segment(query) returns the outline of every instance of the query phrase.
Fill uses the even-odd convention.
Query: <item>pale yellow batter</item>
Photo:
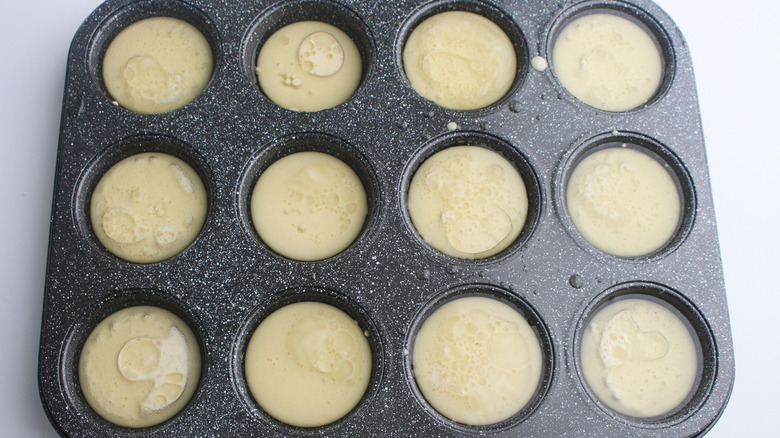
[[[474,13],[459,11],[449,11],[432,16],[424,21],[413,30],[405,44],[403,51],[403,64],[405,73],[412,87],[423,97],[445,108],[459,110],[472,110],[485,107],[496,102],[508,92],[515,78],[517,67],[516,54],[512,43],[503,30],[490,20]]]
[[[146,306],[137,306],[124,309],[111,315],[99,323],[91,333],[82,348],[79,364],[79,380],[84,397],[96,413],[108,421],[124,427],[139,428],[158,424],[177,414],[192,397],[200,377],[200,353],[197,340],[187,324],[170,312],[156,307]]]
[[[576,166],[569,179],[566,194],[567,209],[573,224],[581,235],[594,246],[604,252],[621,257],[636,257],[649,254],[663,247],[672,237],[677,229],[681,212],[681,202],[677,187],[670,173],[656,160],[647,154],[628,147],[612,147],[597,151],[587,156]]]
[[[366,336],[355,320],[342,311],[330,305],[318,302],[297,302],[275,311],[260,323],[251,338],[247,347],[245,362],[246,379],[251,393],[262,409],[275,418],[287,424],[300,427],[315,427],[332,423],[350,412],[360,401],[368,386],[372,368],[372,354]]]
[[[207,208],[206,191],[200,178],[191,167],[178,158],[163,153],[143,153],[126,158],[115,165],[101,178],[93,193],[90,204],[91,225],[96,236],[106,249],[120,258],[137,263],[151,263],[161,261],[177,254],[187,247],[199,233],[205,220]]]
[[[643,105],[658,91],[663,75],[663,64],[660,52],[654,39],[642,28],[628,19],[617,15],[602,13],[584,15],[566,25],[554,43],[552,57],[554,72],[564,87],[576,97],[590,106],[609,111],[626,111]]]
[[[411,181],[408,194],[408,207],[411,220],[420,236],[435,249],[451,256],[467,259],[483,258],[497,254],[506,248],[517,238],[524,226],[528,209],[528,200],[525,186],[519,173],[513,165],[499,154],[488,149],[476,146],[455,146],[443,150],[428,158],[415,173]]]
[[[484,425],[500,422],[519,412],[537,391],[542,371],[542,353],[539,341],[532,329],[520,313],[500,301],[486,297],[471,296],[450,301],[432,313],[421,326],[414,343],[413,368],[416,382],[425,399],[441,414],[457,422],[470,425]]]
[[[610,304],[601,309],[589,323],[583,334],[580,353],[581,368],[587,384],[598,398],[612,409],[627,415],[646,418],[671,413],[690,393],[697,375],[698,363],[696,348],[691,334],[682,321],[663,305],[644,299],[625,299]]]
[[[132,111],[147,114],[165,113],[185,105],[200,95],[210,80],[213,67],[213,56],[207,40],[195,27],[184,21],[169,17],[152,17],[134,23],[123,30],[113,39],[107,48],[103,62],[103,79],[108,92],[118,104]]]
[[[367,200],[365,190],[360,179],[348,165],[333,156],[318,152],[301,152],[286,156],[275,162],[262,173],[252,193],[250,209],[253,224],[261,239],[273,250],[284,256],[295,260],[310,261],[325,259],[343,251],[354,241],[362,229],[367,213]]]
[[[268,98],[281,107],[296,111],[312,112],[334,107],[344,102],[352,96],[359,84],[362,72],[362,61],[357,47],[347,34],[332,25],[314,21],[302,21],[285,26],[273,34],[262,46],[257,57],[257,75],[261,89]]]

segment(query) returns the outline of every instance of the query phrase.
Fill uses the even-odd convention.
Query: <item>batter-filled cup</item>
[[[193,395],[200,379],[201,357],[197,340],[188,325],[177,316],[166,310],[151,306],[137,306],[127,308],[114,313],[99,323],[90,334],[82,348],[79,361],[79,380],[81,390],[87,402],[98,415],[117,425],[132,428],[141,428],[159,424],[179,413]]]
[[[556,38],[552,50],[552,68],[559,81],[576,98],[593,107],[609,111],[626,111],[645,105],[658,91],[663,78],[663,58],[654,37],[633,21],[620,15],[608,13],[592,13],[577,18],[565,25]]]
[[[92,194],[90,202],[90,215],[92,228],[99,241],[108,251],[125,260],[136,263],[152,263],[162,261],[179,253],[192,243],[199,233],[205,221],[208,204],[206,190],[200,176],[183,160],[167,154],[154,152],[133,155],[112,166],[100,179]]]
[[[182,20],[170,17],[152,17],[135,22],[120,32],[111,42],[106,50],[102,65],[103,81],[110,96],[121,106],[138,113],[153,114],[168,112],[183,106],[199,96],[210,80],[213,68],[213,55],[208,41],[194,26]]]
[[[362,229],[367,216],[368,202],[363,183],[351,167],[339,159],[321,152],[308,151],[288,155],[271,164],[260,176],[251,194],[250,209],[252,222],[259,236],[271,249],[288,258],[303,261],[321,260],[339,254],[352,244]]]
[[[420,23],[411,33],[403,48],[403,68],[411,86],[423,97],[442,107],[457,110],[474,110],[488,106],[500,100],[511,88],[517,72],[517,62],[515,49],[510,39],[498,25],[478,14],[462,11],[450,11],[437,14]]]
[[[424,161],[412,177],[408,191],[408,211],[412,222],[419,235],[435,249],[445,254],[465,259],[478,259],[498,254],[512,244],[520,234],[525,224],[528,211],[528,195],[521,175],[511,162],[492,150],[477,146],[453,146],[436,153]]]
[[[468,296],[450,301],[435,310],[421,325],[414,341],[412,364],[415,381],[426,401],[441,414],[458,423],[477,426],[499,423],[520,412],[537,392],[543,371],[542,348],[539,339],[525,318],[515,309],[496,299],[484,296]]]
[[[568,214],[577,231],[592,245],[603,252],[620,257],[638,257],[650,254],[661,249],[672,239],[679,227],[682,210],[682,203],[678,186],[670,171],[648,152],[642,149],[630,147],[625,144],[617,144],[587,154],[574,168],[569,177],[565,194]]]
[[[355,320],[338,308],[321,302],[305,301],[287,305],[275,311],[263,320],[251,336],[246,351],[244,367],[246,379],[251,395],[264,411],[281,422],[298,427],[316,427],[329,424],[343,417],[356,407],[367,390],[372,370],[372,353],[366,335]]]
[[[348,35],[335,26],[317,21],[301,21],[286,26],[273,33],[262,46],[257,57],[256,72],[260,87],[265,95],[277,105],[295,111],[312,112],[334,107],[348,100],[354,93],[360,83],[362,72],[362,60],[358,48]]]
[[[615,411],[632,417],[645,418],[671,414],[692,392],[700,365],[693,335],[682,319],[664,305],[652,300],[641,298],[630,298],[615,301],[602,306],[587,324],[582,335],[580,350],[580,365],[585,382],[600,401]]]

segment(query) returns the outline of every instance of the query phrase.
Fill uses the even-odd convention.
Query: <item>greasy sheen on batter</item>
[[[586,382],[596,396],[609,407],[623,414],[643,418],[652,417],[671,413],[692,391],[699,367],[696,349],[691,333],[678,316],[661,304],[645,299],[623,299],[604,306],[587,325],[582,337],[580,356],[581,368]]]
[[[318,152],[309,151],[291,154],[276,161],[261,174],[253,190],[250,207],[252,221],[259,236],[271,249],[284,256],[295,260],[306,261],[322,260],[342,252],[354,241],[362,229],[367,213],[367,200],[364,187],[359,177],[348,165],[333,156]]]
[[[103,246],[116,256],[133,263],[154,263],[172,257],[186,248],[197,236],[205,221],[207,209],[207,197],[205,188],[198,174],[185,162],[175,157],[160,153],[141,153],[127,158],[117,163],[102,176],[91,197],[90,210],[92,229]]]
[[[211,77],[213,66],[213,58],[209,42],[194,26],[184,21],[169,17],[152,17],[135,22],[120,32],[110,43],[105,54],[102,67],[104,84],[112,98],[121,106],[138,113],[151,114],[163,113],[179,108],[196,98],[205,88]]]
[[[462,11],[450,11],[437,14],[425,20],[412,31],[403,49],[403,64],[405,73],[412,87],[423,97],[442,107],[457,110],[474,110],[493,104],[506,94],[514,81],[517,69],[516,54],[512,42],[499,26],[481,15]]]
[[[372,354],[366,336],[355,320],[334,306],[319,302],[299,302],[279,308],[263,320],[252,335],[247,347],[245,361],[245,375],[250,392],[262,409],[278,420],[290,425],[300,427],[316,427],[332,423],[347,414],[359,403],[368,386],[372,369]]]
[[[677,186],[669,171],[648,154],[630,147],[609,147],[589,154],[576,166],[570,177],[566,192],[567,209],[573,224],[579,233],[597,249],[619,257],[635,257],[647,255],[663,247],[672,237],[677,230],[681,212],[681,201]]]
[[[411,181],[408,193],[408,209],[411,220],[419,235],[435,249],[448,255],[465,259],[485,258],[503,251],[518,237],[525,224],[528,208],[528,199],[525,185],[518,171],[510,162],[494,151],[478,146],[454,146],[438,152],[426,160],[415,173]]]
[[[554,43],[552,55],[554,72],[563,86],[577,98],[590,106],[609,111],[625,111],[636,108],[646,103],[659,89],[663,73],[663,61],[655,40],[641,27],[628,19],[615,14],[595,13],[583,16],[566,25]]]
[[[503,421],[523,409],[537,390],[542,375],[542,352],[538,338],[524,317],[510,306],[492,298],[481,296],[469,296],[448,302],[433,312],[423,323],[414,341],[412,364],[416,382],[422,394],[431,406],[443,415],[457,422],[470,425],[486,425]]]
[[[295,111],[312,112],[334,107],[344,102],[353,95],[359,84],[362,72],[362,61],[358,48],[346,33],[332,25],[315,21],[301,21],[283,27],[270,36],[260,49],[257,59],[256,72],[262,92],[277,105]]]
[[[114,313],[99,323],[90,334],[81,351],[79,362],[79,380],[84,397],[96,413],[108,421],[121,426],[132,428],[146,427],[158,424],[177,414],[189,400],[194,392],[200,377],[200,353],[197,340],[187,324],[171,312],[153,306],[137,306],[124,309]]]

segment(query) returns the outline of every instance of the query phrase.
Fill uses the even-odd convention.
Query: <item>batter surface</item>
[[[538,338],[522,315],[504,303],[488,297],[470,296],[448,302],[432,313],[421,326],[414,343],[413,368],[417,384],[425,399],[441,414],[457,422],[470,425],[484,425],[500,422],[519,412],[537,391],[542,371],[542,353]]]
[[[451,256],[467,259],[482,258],[497,254],[506,248],[518,237],[524,226],[528,209],[528,200],[525,186],[517,169],[499,154],[488,149],[476,146],[454,146],[438,152],[426,160],[415,173],[411,181],[408,193],[408,205],[410,217],[415,228],[422,238],[435,249]]]
[[[247,347],[245,362],[246,379],[252,396],[267,413],[282,422],[299,427],[315,427],[332,423],[350,412],[360,401],[368,386],[372,368],[372,354],[366,336],[355,320],[337,308],[320,302],[299,302],[285,306],[274,312],[261,322],[252,336]]]
[[[698,360],[695,345],[691,334],[683,322],[671,311],[662,305],[646,299],[625,299],[607,305],[594,316],[583,333],[580,354],[582,372],[588,385],[597,397],[612,409],[624,414],[637,417],[651,417],[670,413],[691,393],[698,369]]]
[[[362,60],[357,47],[347,34],[332,25],[314,21],[302,21],[285,26],[273,34],[263,45],[258,54],[256,71],[260,86],[267,97],[279,106],[296,111],[313,112],[333,107],[344,102],[352,96],[360,83],[362,71]]]
[[[112,40],[106,51],[103,62],[103,79],[108,92],[120,105],[132,111],[147,114],[164,113],[180,107],[195,99],[205,88],[211,77],[213,66],[213,58],[210,46],[205,38],[195,27],[184,21],[169,17],[152,17],[134,23],[123,30]]]
[[[568,183],[566,197],[567,206],[572,222],[580,234],[594,246],[607,253],[621,257],[636,257],[649,254],[661,248],[672,238],[678,227],[681,211],[681,201],[677,187],[670,173],[656,160],[644,152],[628,147],[610,147],[595,152],[585,157],[575,168]]]
[[[513,44],[501,28],[488,19],[474,13],[459,11],[449,11],[432,16],[416,27],[410,35],[403,49],[403,63],[405,73],[412,87],[423,97],[445,108],[459,110],[472,110],[482,108],[494,103],[503,97],[511,87],[517,71],[517,61]]]
[[[554,72],[564,87],[576,97],[590,106],[609,111],[626,111],[644,105],[658,90],[663,76],[663,61],[655,41],[643,28],[626,18],[608,13],[595,13],[580,17],[565,26],[553,45],[552,59]]]
[[[143,153],[126,158],[115,165],[101,178],[92,195],[90,206],[91,223],[96,236],[106,249],[120,258],[137,263],[149,263],[158,262],[173,256],[185,249],[197,236],[205,221],[207,206],[206,191],[200,178],[190,166],[178,158],[163,153]]]
[[[96,413],[108,421],[124,427],[139,428],[158,424],[177,414],[189,400],[194,392],[200,377],[200,353],[197,341],[189,326],[173,313],[152,306],[135,306],[118,311],[99,323],[91,333],[82,348],[79,364],[79,380],[84,397]]]
[[[301,152],[286,156],[270,165],[260,176],[253,191],[250,206],[252,221],[259,236],[271,249],[288,258],[304,261],[321,260],[335,255],[346,249],[355,239],[362,229],[367,213],[367,202],[365,190],[360,179],[348,165],[333,156],[317,152]]]

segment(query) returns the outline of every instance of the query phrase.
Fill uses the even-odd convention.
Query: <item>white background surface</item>
[[[736,383],[729,406],[708,437],[777,436],[777,423],[780,412],[780,352],[778,348],[780,295],[777,278],[780,242],[776,218],[780,216],[777,194],[780,183],[779,87],[780,59],[777,46],[780,41],[780,4],[771,0],[745,1],[656,0],[676,22],[689,43],[696,75],[722,251],[737,365]],[[52,189],[67,54],[70,41],[81,23],[100,2],[96,0],[18,0],[4,3],[0,17],[0,99],[2,132],[0,226],[0,347],[0,426],[4,437],[56,437],[40,405],[37,382],[37,359]]]

